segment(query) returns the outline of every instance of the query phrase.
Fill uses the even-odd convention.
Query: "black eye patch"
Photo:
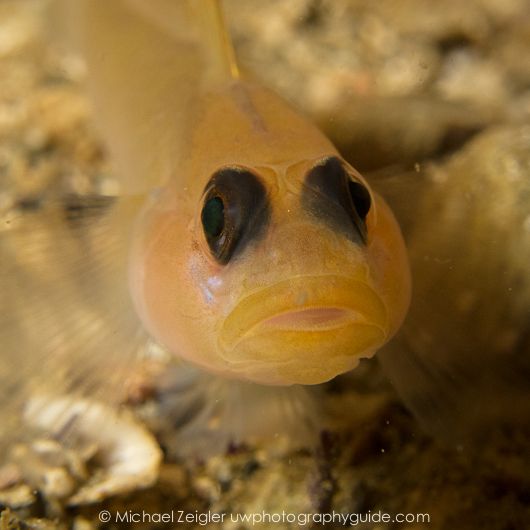
[[[229,167],[217,171],[211,178],[205,189],[201,214],[201,221],[205,237],[212,254],[219,263],[226,264],[236,255],[244,250],[249,243],[258,239],[263,233],[268,223],[270,216],[270,205],[265,187],[259,178],[253,173],[245,168]]]
[[[367,236],[366,217],[371,207],[371,197],[369,191],[361,182],[354,180],[337,157],[329,157],[314,167],[307,173],[302,193],[302,204],[304,208],[317,218],[327,224],[334,229],[344,233],[348,238],[357,243],[367,244]]]

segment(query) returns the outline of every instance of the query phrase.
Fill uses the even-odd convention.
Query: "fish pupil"
[[[212,238],[216,238],[220,236],[223,231],[225,223],[224,204],[221,198],[216,196],[209,199],[204,205],[201,216],[202,222],[206,235]]]

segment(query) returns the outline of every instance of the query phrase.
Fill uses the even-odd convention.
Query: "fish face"
[[[261,383],[279,385],[321,383],[355,367],[361,358],[370,356],[390,339],[399,327],[407,311],[410,294],[410,275],[402,236],[391,212],[384,202],[348,164],[334,153],[316,159],[278,165],[245,166],[232,164],[218,168],[208,179],[198,200],[176,199],[168,189],[147,208],[131,263],[131,287],[137,308],[148,330],[171,351],[213,372]]]

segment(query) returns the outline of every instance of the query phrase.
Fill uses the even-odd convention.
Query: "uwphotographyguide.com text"
[[[264,511],[251,513],[236,512],[232,513],[220,513],[209,511],[201,512],[197,511],[191,512],[180,510],[172,510],[165,512],[155,512],[126,510],[113,513],[107,510],[103,510],[99,514],[100,521],[106,523],[144,523],[193,524],[201,526],[214,525],[222,525],[227,522],[244,524],[252,526],[283,524],[296,524],[301,527],[310,526],[317,524],[322,526],[329,525],[349,527],[354,527],[362,524],[371,523],[375,524],[382,523],[412,524],[417,523],[421,524],[430,523],[430,513],[400,513],[392,514],[381,511],[369,511],[365,513],[341,513],[337,512],[319,513],[269,512]]]

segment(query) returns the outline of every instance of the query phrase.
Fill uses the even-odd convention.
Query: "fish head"
[[[186,190],[168,186],[147,206],[131,260],[131,287],[138,311],[150,333],[172,352],[208,370],[228,376],[272,385],[319,384],[355,367],[361,358],[370,356],[390,339],[404,319],[410,299],[410,275],[403,237],[391,211],[358,172],[345,162],[322,134],[311,131],[308,142],[290,142],[291,157],[259,148],[264,132],[256,133],[253,158],[242,148],[228,155],[209,156],[218,163],[209,167],[189,162],[190,186]],[[242,135],[236,122],[221,137],[232,144]],[[251,123],[248,136],[255,132]]]

